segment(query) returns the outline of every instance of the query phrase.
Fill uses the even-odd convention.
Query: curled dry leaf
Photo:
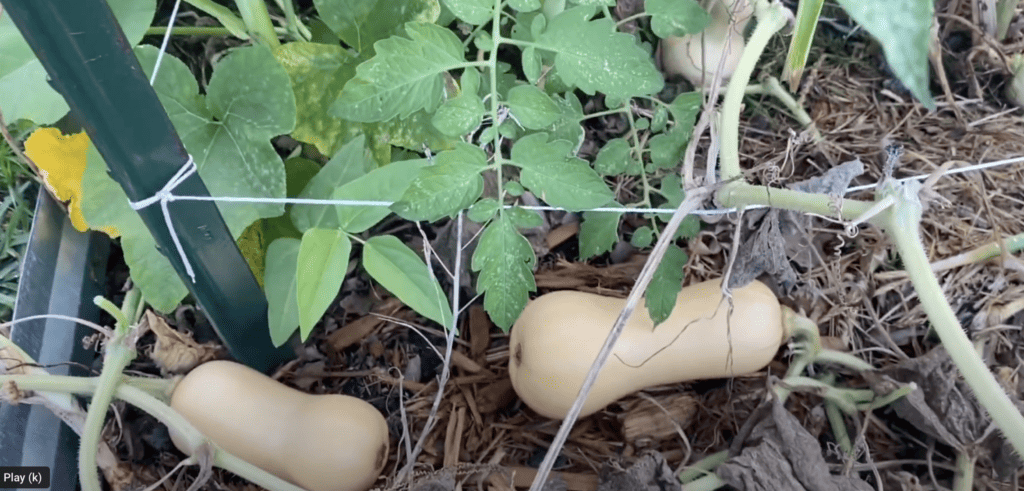
[[[217,358],[221,349],[214,343],[208,343],[200,344],[195,342],[190,335],[176,331],[168,325],[164,319],[151,311],[146,311],[145,322],[158,338],[149,356],[164,374],[183,374],[200,364]]]

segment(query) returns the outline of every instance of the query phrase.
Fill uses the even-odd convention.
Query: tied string
[[[166,226],[169,232],[187,272],[193,283],[195,283],[195,273],[185,253],[172,223],[168,208],[168,203],[178,198],[172,193],[175,188],[198,170],[191,154],[188,159],[185,163],[170,179],[161,190],[150,197],[136,202],[129,201],[130,206],[137,211],[159,202],[165,221]]]

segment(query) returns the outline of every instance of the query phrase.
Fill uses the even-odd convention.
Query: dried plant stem
[[[710,194],[710,188],[696,188],[688,191],[687,195],[666,226],[653,250],[647,260],[624,306],[583,382],[576,400],[569,410],[544,459],[539,468],[529,491],[542,491],[556,459],[581,411],[588,395],[595,382],[600,371],[606,363],[618,339],[651,280],[666,250],[673,241],[677,228],[685,217],[699,207]]]

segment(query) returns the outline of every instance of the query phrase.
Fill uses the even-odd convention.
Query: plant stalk
[[[273,23],[269,15],[266,5],[263,0],[234,0],[237,6],[248,31],[258,39],[262,44],[273,49],[279,47],[280,45]]]
[[[946,350],[977,398],[1018,454],[1024,456],[1024,418],[1004,391],[991,372],[976,352],[972,343],[963,330],[954,312],[950,306],[932,269],[919,235],[919,225],[922,213],[922,207],[917,194],[920,188],[920,182],[910,181],[901,189],[890,189],[896,196],[895,204],[889,215],[887,232],[893,240],[920,300],[922,306]]]

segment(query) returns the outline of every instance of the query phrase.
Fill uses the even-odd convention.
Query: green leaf
[[[536,258],[533,250],[529,243],[515,228],[507,215],[502,214],[484,230],[473,256],[471,267],[473,271],[479,272],[476,290],[484,294],[484,306],[493,322],[506,333],[526,305],[529,292],[537,290],[532,268],[536,265]]]
[[[505,185],[505,190],[509,195],[518,197],[522,195],[526,191],[519,182],[515,181],[508,181]]]
[[[297,257],[296,286],[301,340],[306,341],[316,324],[330,306],[338,294],[346,273],[351,249],[351,243],[348,237],[343,231],[335,229],[320,229],[314,228],[304,232]]]
[[[369,166],[364,151],[364,136],[359,136],[346,143],[308,183],[298,197],[304,199],[331,199],[336,189],[366,174]],[[330,229],[339,227],[337,207],[332,205],[320,205],[301,204],[292,206],[290,213],[293,225],[301,232],[314,228]]]
[[[460,143],[452,150],[442,152],[435,157],[436,164],[422,168],[399,201],[392,205],[391,209],[405,219],[416,221],[433,221],[456,213],[468,207],[478,199],[483,191],[483,179],[480,173],[487,167],[486,156],[482,150],[470,144]]]
[[[376,56],[358,66],[355,78],[346,83],[332,109],[333,114],[345,115],[347,119],[359,122],[373,122],[389,120],[397,116],[405,118],[420,110],[431,112],[439,105],[444,93],[444,74],[465,64],[464,51],[461,41],[450,30],[433,24],[411,22],[404,25],[407,37],[395,36],[375,43]]]
[[[461,20],[470,24],[476,25],[480,25],[491,20],[494,9],[494,2],[491,0],[444,0],[444,4]]]
[[[662,178],[659,193],[667,200],[666,207],[673,209],[677,208],[682,202],[685,196],[680,176],[677,174],[668,174]]]
[[[293,238],[281,238],[272,242],[267,250],[265,276],[265,289],[268,305],[268,323],[272,342],[277,346],[283,345],[299,326],[299,313],[297,287],[297,276],[298,258],[301,241]]]
[[[514,9],[521,12],[528,12],[538,10],[541,6],[541,0],[508,0],[508,4]]]
[[[677,239],[681,238],[688,239],[695,238],[700,231],[701,223],[700,219],[696,215],[690,214],[685,217],[680,224],[677,230],[674,238]]]
[[[689,139],[691,131],[675,128],[667,133],[658,134],[652,137],[649,143],[651,162],[658,168],[665,169],[675,167],[678,163]]]
[[[622,138],[615,138],[607,142],[603,148],[599,151],[594,163],[595,170],[600,174],[608,176],[621,174],[625,172],[629,164],[633,161],[631,154],[632,149],[628,142]]]
[[[656,327],[671,315],[676,303],[678,295],[682,288],[683,272],[688,256],[685,251],[673,244],[667,250],[652,278],[645,295],[645,304]]]
[[[480,83],[479,74],[475,68],[467,68],[462,77],[462,90],[460,94],[444,103],[436,112],[432,118],[432,124],[445,135],[454,137],[463,135],[480,126],[484,114],[487,110],[478,94]]]
[[[519,124],[528,129],[541,129],[551,125],[559,118],[561,111],[551,98],[540,89],[532,85],[519,85],[509,91],[506,103]]]
[[[572,0],[572,2],[578,5],[593,6],[615,6],[615,0]]]
[[[447,328],[452,327],[452,314],[449,302],[436,279],[430,273],[426,265],[418,255],[393,235],[374,236],[367,240],[363,248],[363,266],[373,278],[413,310]]]
[[[542,217],[538,212],[516,206],[506,210],[513,223],[516,227],[525,229],[542,226],[544,222]]]
[[[656,108],[652,119],[651,128],[651,132],[661,132],[666,127],[668,120],[668,111],[665,106],[659,104]]]
[[[797,89],[804,69],[824,1],[820,0],[805,0],[800,2],[797,10],[794,33],[791,40],[786,62],[784,66],[782,78],[788,81],[791,90]]]
[[[632,35],[614,31],[613,20],[605,18],[588,21],[595,11],[589,7],[577,7],[563,12],[550,21],[545,31],[537,41],[537,47],[555,52],[555,66],[559,75],[566,83],[576,86],[589,95],[599,91],[611,96],[626,98],[639,95],[647,95],[659,92],[664,84],[663,77],[652,62],[652,56],[638,45]]]
[[[548,204],[571,211],[578,211],[603,205],[612,200],[614,195],[600,176],[583,160],[569,156],[572,150],[570,142],[560,141],[548,142],[546,133],[535,133],[518,140],[512,148],[512,163],[522,168],[520,180],[523,185]]]
[[[333,195],[334,200],[393,201],[399,199],[416,176],[418,171],[428,164],[425,159],[395,162],[374,170],[338,188]],[[383,206],[337,206],[338,227],[352,234],[361,233],[378,223],[391,213],[390,208]]]
[[[708,25],[710,17],[701,7],[699,3],[693,0],[645,0],[645,10],[651,17],[651,28],[659,38],[665,38],[671,36],[681,36],[700,32]]]
[[[0,18],[0,108],[7,123],[12,124],[22,119],[30,120],[38,125],[48,125],[54,123],[68,113],[69,109],[63,97],[47,83],[48,75],[36,56],[13,23],[9,15],[3,14]],[[141,41],[146,31],[152,23],[156,9],[156,0],[108,0],[108,4],[123,32],[130,46],[135,46]]]
[[[549,140],[564,140],[573,143],[573,154],[577,153],[582,145],[585,135],[584,130],[580,122],[583,117],[582,105],[576,96],[570,92],[565,94],[564,98],[555,95],[553,99],[561,114],[559,118],[551,126],[546,129],[550,136]]]
[[[929,90],[929,72],[928,57],[930,42],[930,30],[933,22],[934,6],[932,0],[838,0],[838,2],[854,20],[862,26],[879,41],[883,48],[886,58],[894,73],[925,107],[931,110],[936,107]]]
[[[536,84],[539,80],[541,75],[542,67],[541,59],[536,52],[536,48],[532,46],[527,46],[522,53],[522,67],[525,75],[530,84]]]
[[[483,223],[491,219],[501,207],[501,205],[495,198],[484,198],[471,206],[467,213],[467,217],[471,220],[478,223]]]
[[[653,231],[651,227],[644,225],[635,230],[631,238],[631,243],[634,247],[643,248],[650,246],[653,241]]]
[[[672,115],[675,125],[674,129],[684,130],[691,133],[697,115],[701,108],[703,102],[702,95],[698,92],[694,91],[677,95],[668,108],[669,111]]]
[[[611,251],[618,238],[618,225],[623,213],[609,212],[588,211],[583,213],[583,220],[579,234],[579,257],[581,261]],[[617,208],[623,208],[619,203],[608,204]]]
[[[399,31],[401,26],[410,21],[432,23],[436,21],[440,13],[440,5],[437,0],[314,0],[314,4],[321,18],[341,40],[358,52],[371,49],[375,42],[389,37]]]

